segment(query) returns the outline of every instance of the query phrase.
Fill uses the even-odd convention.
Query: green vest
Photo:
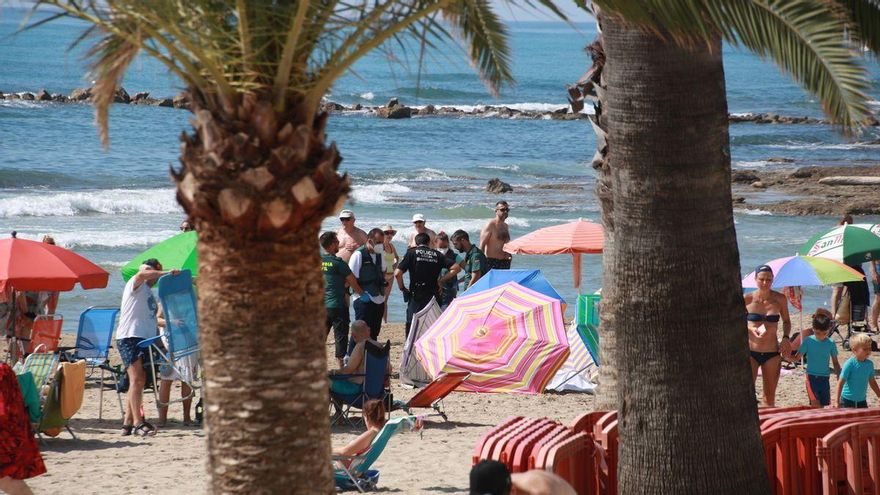
[[[375,263],[374,253],[370,253],[365,245],[357,250],[361,253],[361,258],[362,262],[359,274],[357,278],[359,284],[363,290],[372,296],[379,296],[383,294],[384,282],[384,276],[382,272],[381,266]]]

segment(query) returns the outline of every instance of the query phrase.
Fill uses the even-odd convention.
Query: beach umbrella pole
[[[574,286],[577,291],[578,295],[582,294],[581,285],[581,253],[572,253],[573,261],[573,270]]]

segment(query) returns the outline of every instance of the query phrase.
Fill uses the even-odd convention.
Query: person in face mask
[[[384,312],[385,300],[385,279],[383,271],[384,236],[383,229],[375,228],[369,231],[365,245],[354,251],[349,260],[349,266],[358,283],[364,292],[353,304],[355,315],[355,320],[363,320],[370,327],[370,335],[373,340],[377,339],[380,331]]]
[[[458,283],[457,279],[451,279],[441,285],[441,297],[439,303],[442,310],[445,310],[457,295]],[[449,265],[457,263],[457,257],[454,251],[449,246],[449,237],[445,232],[441,231],[437,236],[437,250],[444,255]],[[441,277],[449,272],[445,267],[441,272]]]

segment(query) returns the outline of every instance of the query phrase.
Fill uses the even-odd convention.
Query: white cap
[[[414,214],[412,218],[412,221],[413,223],[418,222],[425,222],[425,217],[421,214]]]
[[[339,213],[339,217],[340,219],[347,218],[354,218],[354,216],[353,211],[345,209],[347,210],[343,210]]]

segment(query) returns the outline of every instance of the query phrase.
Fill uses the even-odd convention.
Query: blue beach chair
[[[160,359],[159,366],[172,368],[180,377],[182,382],[188,385],[192,391],[188,396],[163,402],[159,402],[156,387],[153,390],[158,407],[192,398],[199,387],[193,383],[197,380],[181,370],[180,365],[182,359],[193,357],[198,360],[199,351],[196,299],[190,270],[183,270],[177,275],[166,274],[158,280],[158,295],[161,302],[166,323],[164,343],[161,335],[148,339],[137,344],[144,349],[149,349],[150,372],[154,383],[158,383],[156,356]]]
[[[109,307],[90,307],[81,313],[74,348],[60,348],[65,360],[72,362],[84,359],[90,377],[96,367],[101,370],[99,395],[99,420],[102,419],[103,397],[105,372],[109,370],[114,383],[118,384],[117,375],[109,365],[109,352],[118,317],[119,308]],[[123,411],[121,399],[117,394],[120,410]]]
[[[364,380],[360,391],[354,394],[343,394],[330,391],[331,405],[336,409],[331,424],[336,424],[339,420],[344,420],[350,425],[355,425],[350,415],[352,408],[362,409],[364,403],[371,399],[381,400],[386,403],[386,410],[390,412],[391,408],[388,400],[389,392],[385,387],[386,371],[390,357],[390,340],[383,346],[379,346],[367,341],[365,348],[365,374],[331,375],[331,380],[344,380],[350,377],[363,376]]]
[[[389,420],[375,438],[366,452],[355,456],[349,456],[333,455],[334,467],[334,479],[336,487],[341,490],[347,490],[356,489],[362,493],[377,487],[379,471],[369,469],[381,454],[392,436],[405,428],[415,429],[417,423],[417,416],[404,416]]]

